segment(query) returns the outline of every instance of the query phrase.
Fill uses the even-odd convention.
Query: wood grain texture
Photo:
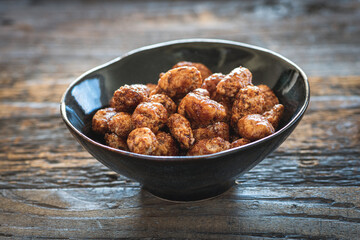
[[[360,126],[360,19],[360,0],[333,1],[318,0],[294,1],[100,1],[0,1],[0,238],[9,239],[38,238],[65,238],[206,239],[355,239],[360,235]],[[187,203],[173,203],[161,200],[142,190],[138,183],[112,172],[92,157],[73,139],[60,118],[59,103],[62,94],[70,83],[82,73],[138,47],[175,39],[196,37],[219,38],[249,43],[274,50],[294,61],[308,73],[311,90],[311,103],[304,118],[288,139],[271,155],[245,175],[237,179],[238,185],[226,193],[212,200]]]
[[[295,61],[310,75],[327,76],[360,75],[359,57],[360,29],[358,22],[360,21],[359,1],[339,1],[310,0],[298,2],[286,1],[258,1],[125,1],[117,2],[111,1],[91,2],[84,4],[80,1],[53,2],[39,1],[20,1],[3,3],[0,9],[2,25],[0,34],[2,55],[0,63],[10,71],[19,70],[18,77],[35,78],[41,75],[51,76],[54,72],[68,74],[79,73],[122,54],[137,47],[168,40],[197,37],[220,38],[244,42],[272,49]]]
[[[93,188],[49,190],[0,190],[0,206],[2,210],[0,217],[0,232],[7,232],[3,236],[14,238],[24,236],[43,238],[70,238],[74,236],[78,238],[130,238],[139,239],[150,237],[165,239],[169,238],[244,239],[271,239],[276,238],[299,239],[309,238],[322,239],[356,239],[360,232],[360,201],[359,196],[353,193],[359,191],[360,187],[342,187],[338,188],[326,187],[320,191],[316,188],[289,188],[250,187],[246,188],[236,188],[216,198],[204,201],[188,203],[176,203],[159,200],[148,193],[135,188]]]

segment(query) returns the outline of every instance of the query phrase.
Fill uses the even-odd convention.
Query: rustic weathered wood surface
[[[253,1],[89,1],[0,1],[0,238],[145,238],[270,239],[277,238],[300,239],[359,239],[360,233],[360,1]],[[95,160],[77,144],[63,124],[59,114],[59,101],[68,84],[85,71],[138,47],[168,40],[194,37],[220,38],[250,43],[275,50],[296,62],[308,74],[311,86],[311,105],[299,126],[281,147],[248,173],[238,179],[238,185],[219,197],[205,201],[185,203],[173,203],[161,200],[142,190],[139,184],[114,173]]]

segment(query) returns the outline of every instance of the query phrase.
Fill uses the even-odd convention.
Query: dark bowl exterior
[[[234,183],[235,179],[256,165],[281,144],[294,129],[301,119],[309,103],[310,90],[306,76],[301,69],[285,58],[268,50],[240,43],[223,40],[205,39],[190,39],[169,42],[141,48],[86,73],[72,83],[65,93],[61,102],[61,115],[69,130],[82,146],[99,161],[116,172],[141,183],[143,187],[157,196],[168,199],[183,201],[204,199],[215,196],[229,189]],[[249,68],[253,75],[254,85],[264,83],[273,89],[285,107],[284,119],[280,124],[280,129],[272,135],[247,145],[210,155],[191,157],[183,156],[169,157],[147,156],[110,148],[90,133],[91,117],[96,110],[107,106],[114,91],[122,85],[138,83],[156,83],[159,73],[166,71],[177,62],[185,60],[204,63],[214,72],[220,72],[227,73],[240,65]]]

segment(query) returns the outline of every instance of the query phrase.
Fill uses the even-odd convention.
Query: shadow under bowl
[[[61,115],[67,127],[79,143],[93,156],[99,161],[112,170],[118,173],[141,183],[143,187],[155,195],[167,199],[181,201],[199,200],[212,197],[224,192],[234,185],[235,179],[246,172],[257,164],[273,151],[285,140],[298,124],[304,114],[309,102],[310,91],[307,77],[301,69],[289,60],[276,53],[266,49],[237,42],[213,39],[186,39],[157,44],[137,49],[85,73],[73,82],[64,93],[60,106]],[[114,91],[124,84],[147,83],[156,83],[160,72],[165,72],[179,61],[201,62],[210,68],[214,72],[228,73],[233,69],[239,66],[244,66],[252,72],[254,85],[265,84],[272,88],[285,108],[284,116],[277,131],[272,135],[246,145],[210,155],[196,156],[148,156],[111,148],[91,133],[91,119],[96,110],[107,107]]]

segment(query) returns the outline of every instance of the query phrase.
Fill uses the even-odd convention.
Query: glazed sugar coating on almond
[[[127,144],[130,151],[135,153],[149,155],[154,155],[159,144],[155,134],[148,128],[144,127],[145,128],[138,128],[133,130],[129,135],[127,139]]]
[[[219,137],[215,137],[215,138],[208,139],[204,139],[199,141],[188,151],[187,155],[190,156],[202,155],[211,154],[219,152],[226,150],[230,148],[230,143],[227,141]]]
[[[159,79],[158,83],[158,87],[167,95],[172,98],[176,99],[184,97],[188,93],[193,90],[200,87],[202,83],[201,73],[194,67],[180,67],[172,69],[167,72]]]
[[[261,91],[263,93],[265,102],[264,109],[265,111],[269,111],[271,108],[277,104],[279,104],[279,100],[278,99],[274,93],[267,85],[262,84],[257,86]]]
[[[221,122],[217,122],[213,124],[203,128],[200,128],[193,130],[194,138],[198,141],[203,139],[207,139],[216,137],[220,137],[228,141],[229,139],[229,126],[227,123]]]
[[[184,61],[180,62],[179,62],[172,67],[173,68],[183,67],[185,66],[192,67],[196,67],[200,72],[203,80],[204,79],[208,77],[213,74],[212,73],[211,70],[207,68],[204,64],[200,63]]]
[[[171,98],[164,94],[154,94],[149,98],[150,102],[156,102],[162,104],[166,109],[169,115],[170,115],[176,112],[177,108],[177,107],[175,103]]]
[[[252,114],[244,117],[239,120],[237,125],[239,134],[244,138],[251,140],[249,141],[254,141],[265,137],[275,132],[274,127],[269,122],[266,118],[261,115],[257,114]]]
[[[113,101],[113,105],[116,109],[116,111],[121,112],[129,112],[131,113],[136,107],[136,106],[142,102],[148,101],[149,91],[149,90],[146,85],[138,84],[134,84],[132,85],[125,85],[121,87],[117,90],[114,93],[112,101]]]
[[[236,129],[237,124],[238,120],[244,116],[251,114],[262,114],[264,111],[264,107],[265,101],[262,93],[258,87],[249,85],[241,89],[237,95],[235,100],[233,104],[232,111],[231,123],[233,128]]]
[[[155,88],[150,91],[149,95],[150,97],[157,94],[162,94],[166,95],[165,91],[164,91],[157,85]]]
[[[238,67],[233,70],[220,81],[217,85],[216,90],[218,94],[226,96],[231,98],[236,96],[236,95],[240,89],[252,84],[252,73],[246,68],[242,67]]]
[[[126,138],[130,132],[134,129],[131,118],[131,114],[124,112],[120,112],[116,114],[115,114],[108,123],[109,127],[109,131],[116,134],[117,135],[122,138]]]
[[[171,134],[159,131],[156,135],[156,139],[157,138],[159,144],[157,149],[155,153],[155,155],[162,156],[175,156],[179,154],[179,152],[178,145],[174,139],[171,135]]]
[[[275,130],[277,128],[280,121],[283,115],[284,110],[284,106],[281,104],[277,104],[273,106],[273,108],[263,114],[264,117],[271,123]]]
[[[104,108],[106,109],[101,109],[96,112],[92,119],[92,129],[95,133],[100,134],[104,134],[109,131],[108,124],[109,120],[116,114],[116,112],[114,108]]]
[[[213,99],[213,97],[216,91],[216,87],[219,82],[225,77],[225,75],[221,73],[215,73],[211,75],[210,76],[203,80],[203,84],[202,84],[201,88],[207,89],[210,94],[210,95]]]
[[[191,92],[198,95],[206,96],[204,97],[210,97],[210,93],[206,90],[208,89],[200,88],[198,88],[194,90]]]
[[[191,128],[190,123],[185,117],[179,114],[175,113],[176,114],[173,114],[168,118],[167,125],[173,137],[180,143],[180,147],[183,149],[188,149],[192,146],[195,141],[194,137],[193,136],[193,132]]]
[[[226,110],[224,106],[208,97],[192,93],[189,93],[183,98],[178,107],[178,113],[188,118],[192,125],[192,126],[203,127],[211,124],[216,122],[223,121],[226,117]]]
[[[251,142],[250,140],[243,138],[239,138],[241,139],[238,139],[232,142],[230,146],[232,148],[233,148],[245,145]]]
[[[212,99],[217,102],[221,104],[225,108],[226,112],[226,119],[225,117],[224,122],[230,122],[231,116],[232,116],[232,112],[233,100],[235,98],[230,98],[223,96],[218,95],[216,92],[215,93]]]
[[[150,83],[146,84],[146,85],[148,89],[149,94],[150,96],[150,94],[157,86],[157,84]]]
[[[129,151],[129,149],[127,145],[126,138],[122,138],[117,135],[114,133],[106,133],[104,138],[106,142],[107,145],[113,148],[121,149],[122,150]]]
[[[134,126],[136,128],[140,128],[145,127],[149,128],[155,133],[157,132],[166,124],[168,115],[166,108],[161,104],[156,102],[143,102],[138,105],[134,111],[131,118]]]

